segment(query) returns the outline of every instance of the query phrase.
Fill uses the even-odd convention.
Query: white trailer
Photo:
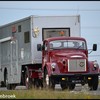
[[[38,78],[37,77],[36,73],[34,74],[33,75],[33,70],[35,70],[38,68],[42,69],[41,68],[42,64],[42,52],[37,50],[38,44],[42,44],[42,42],[45,38],[59,36],[63,36],[61,35],[68,36],[81,36],[80,29],[80,17],[79,15],[76,15],[72,16],[30,16],[14,22],[1,26],[0,27],[0,78],[1,86],[7,86],[8,89],[14,89],[16,85],[20,85],[21,84],[25,85],[25,72],[27,68],[28,70],[28,72],[32,74],[28,76],[32,79]],[[60,32],[64,32],[64,34],[62,33]]]

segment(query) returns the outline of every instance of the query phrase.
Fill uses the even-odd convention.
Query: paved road
[[[88,89],[88,85],[87,84],[83,86],[79,85],[81,84],[76,84],[76,86],[74,90],[73,91],[69,91],[75,93],[83,92],[87,94],[100,95],[100,85],[99,85],[97,90],[95,91],[91,91]],[[26,87],[24,86],[17,86],[15,90],[26,90]],[[61,87],[59,86],[61,85],[56,85],[55,90],[56,91],[62,91]],[[5,88],[0,88],[0,91],[9,91]]]

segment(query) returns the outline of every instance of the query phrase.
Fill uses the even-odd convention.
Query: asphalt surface
[[[87,94],[98,95],[100,95],[100,85],[99,85],[97,90],[95,91],[90,91],[87,84],[83,86],[80,84],[76,84],[76,86],[74,90],[69,92],[77,93],[76,94],[80,92],[83,92]],[[17,90],[26,90],[26,87],[24,86],[18,86],[14,89]],[[59,84],[58,83],[55,87],[55,91],[62,91],[62,90]],[[0,87],[0,91],[8,91],[6,87]]]

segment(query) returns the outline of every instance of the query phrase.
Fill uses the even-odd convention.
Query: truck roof
[[[31,15],[27,17],[16,20],[17,21],[10,22],[6,24],[0,26],[0,28],[3,27],[10,25],[15,24],[19,22],[23,22],[25,20],[33,18],[42,17],[76,17],[77,15],[77,17],[81,15],[78,14],[76,15],[66,15],[60,16],[62,15],[56,16],[41,16],[35,15]]]
[[[87,41],[83,38],[81,37],[69,37],[63,36],[61,37],[54,37],[45,39],[45,41],[49,41],[58,40],[66,39],[64,40],[80,40]]]

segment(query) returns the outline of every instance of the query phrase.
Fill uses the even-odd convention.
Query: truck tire
[[[38,88],[36,89],[41,88],[42,90],[43,86],[43,80],[38,78],[35,78],[33,82],[34,88]]]
[[[26,89],[31,89],[32,87],[32,83],[30,78],[29,77],[29,72],[28,68],[26,68],[25,73],[25,83]]]
[[[4,82],[8,90],[14,90],[15,89],[17,84],[9,84],[8,81],[8,73],[6,69],[4,77]]]
[[[1,81],[1,87],[6,87],[4,81]]]
[[[74,90],[75,86],[75,85],[76,84],[72,83],[68,85],[68,89],[70,90]]]
[[[16,84],[7,84],[7,89],[10,90],[15,90],[16,86]]]
[[[5,69],[4,72],[4,82],[3,86],[6,87],[6,86],[8,79],[7,69]]]
[[[63,90],[68,89],[68,87],[67,83],[63,82],[62,81],[60,85],[62,89]]]
[[[99,81],[98,76],[93,76],[91,80],[88,81],[88,86],[90,90],[97,90]]]
[[[39,88],[39,81],[36,77],[36,79],[34,79],[34,86],[35,88]]]
[[[11,87],[9,83],[8,85],[8,73],[6,69],[4,72],[4,83],[8,90],[11,90]]]
[[[50,76],[49,78],[49,88],[54,90],[55,88],[55,83],[54,78],[53,80]]]
[[[55,90],[54,89],[55,87],[55,83],[54,80],[50,77],[49,76],[47,70],[45,68],[44,75],[43,84],[44,88],[51,89]]]

